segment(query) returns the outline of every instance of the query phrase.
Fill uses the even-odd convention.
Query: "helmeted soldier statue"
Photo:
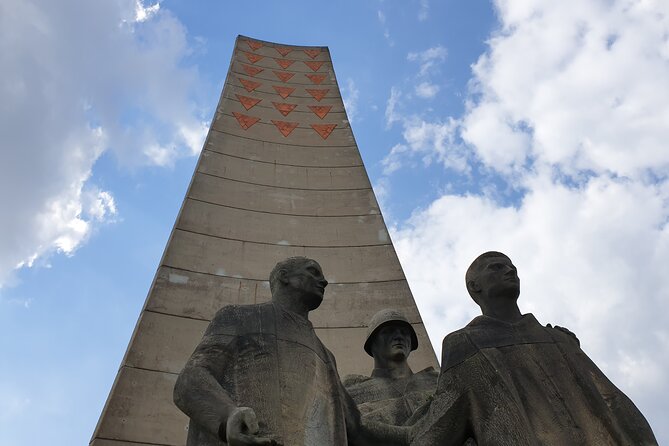
[[[344,385],[358,406],[364,418],[395,425],[402,425],[428,400],[435,390],[439,374],[432,366],[414,374],[407,362],[410,352],[418,348],[418,340],[414,329],[406,317],[399,311],[392,309],[384,309],[374,315],[369,324],[364,349],[374,360],[374,368],[370,376],[358,375],[349,375],[344,378]]]

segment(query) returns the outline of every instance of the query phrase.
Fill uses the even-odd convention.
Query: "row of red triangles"
[[[316,58],[321,51],[318,47],[313,49],[303,49],[302,51],[306,54],[312,59]],[[293,48],[279,46],[275,46],[274,49],[280,54],[284,57],[294,50]],[[257,41],[253,41],[247,40],[246,42],[251,50],[254,51],[264,46],[262,42]]]
[[[242,128],[246,130],[258,122],[261,118],[246,115],[236,112],[232,112],[233,116],[235,117]],[[275,120],[271,120],[284,137],[288,137],[294,129],[298,127],[299,123]],[[311,128],[319,134],[323,139],[327,139],[337,125],[338,124],[310,124]]]
[[[330,111],[333,105],[324,105],[320,106],[316,105],[308,105],[308,108],[321,119],[324,119]],[[236,96],[245,109],[249,110],[262,101],[262,99],[249,97],[236,94]],[[287,116],[296,108],[298,104],[285,103],[271,102],[274,106],[283,116]]]
[[[315,72],[319,70],[326,61],[302,61],[305,65]],[[284,59],[272,58],[281,68],[286,69],[296,62],[296,60]],[[264,56],[246,52],[242,52],[250,63],[255,64],[260,60],[264,58]]]
[[[265,69],[243,64],[241,64],[243,69],[248,76],[254,77]],[[287,72],[281,71],[277,71],[273,70],[274,75],[279,79],[284,82],[286,82],[292,78],[296,73]],[[305,73],[305,75],[311,82],[315,84],[319,84],[326,78],[326,74],[315,74]]]
[[[297,88],[292,87],[280,86],[272,85],[272,88],[284,99],[291,95]],[[241,78],[238,78],[243,87],[250,93],[262,85],[262,83],[254,81]],[[323,98],[328,93],[329,89],[309,89],[305,88],[305,90],[315,99],[320,102]]]

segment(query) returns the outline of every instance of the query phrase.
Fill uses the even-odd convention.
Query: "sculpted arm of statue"
[[[213,320],[202,339],[177,379],[174,390],[174,402],[180,409],[202,428],[206,430],[212,435],[226,442],[231,446],[258,445],[277,445],[272,440],[256,436],[258,429],[258,422],[254,411],[247,407],[238,407],[219,381],[233,362],[234,354],[230,350],[230,344],[233,336],[216,334],[216,327],[222,317],[223,309]]]
[[[342,384],[340,390],[345,407],[347,434],[349,438],[349,444],[352,446],[409,446],[410,427],[406,426],[394,426],[379,422],[363,420],[355,403]]]

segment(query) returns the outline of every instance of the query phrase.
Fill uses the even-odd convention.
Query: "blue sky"
[[[322,2],[240,2],[167,0],[157,3],[130,0],[3,1],[0,6],[0,206],[5,210],[0,226],[0,445],[19,446],[48,441],[52,446],[88,443],[132,332],[189,181],[223,83],[237,34],[288,44],[328,45],[356,138],[410,284],[436,349],[444,335],[462,326],[478,313],[462,285],[465,268],[478,253],[495,248],[512,256],[523,282],[520,307],[542,321],[567,326],[579,336],[583,347],[613,381],[633,399],[649,420],[661,444],[669,442],[668,405],[659,395],[669,395],[669,281],[665,275],[669,256],[669,82],[669,7],[662,0],[578,0],[563,2],[393,0]]]

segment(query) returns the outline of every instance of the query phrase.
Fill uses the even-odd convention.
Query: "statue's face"
[[[411,329],[405,324],[392,322],[383,326],[375,333],[371,348],[372,354],[375,359],[398,361],[408,358],[411,351],[412,342]]]
[[[520,280],[517,273],[517,269],[509,259],[504,257],[491,257],[486,259],[475,281],[481,291],[483,296],[500,296],[517,298],[520,291]]]
[[[321,268],[319,264],[312,260],[303,263],[286,273],[287,286],[293,289],[296,293],[296,297],[303,300],[307,303],[307,307],[311,310],[318,308],[323,300],[325,288],[328,283],[324,276]]]

